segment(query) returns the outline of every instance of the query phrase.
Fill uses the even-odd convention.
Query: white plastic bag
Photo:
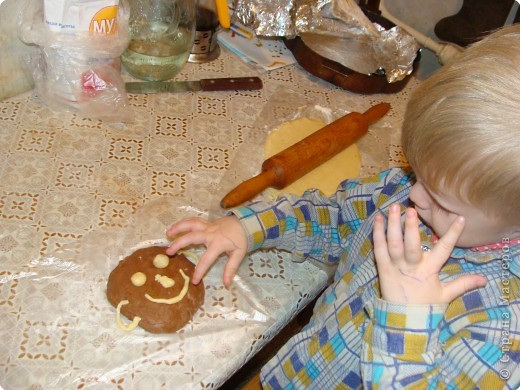
[[[77,110],[85,116],[114,121],[124,121],[128,114],[127,109],[128,103],[120,69],[120,56],[129,42],[128,31],[129,10],[124,0],[113,6],[114,0],[95,1],[73,0],[64,2],[61,17],[54,3],[52,8],[53,12],[45,12],[44,0],[26,0],[19,16],[19,36],[25,43],[37,45],[39,49],[31,59],[36,93],[44,102],[53,108]],[[97,12],[93,5],[99,7]]]
[[[21,93],[29,91],[33,88],[33,81],[29,67],[21,66],[25,64],[25,60],[35,48],[21,42],[17,35],[16,18],[19,12],[21,4],[16,0],[0,1],[0,51],[2,54],[0,57],[0,101],[16,96]]]

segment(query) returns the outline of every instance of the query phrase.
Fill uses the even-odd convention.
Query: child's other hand
[[[374,250],[381,288],[382,298],[388,302],[410,304],[447,304],[468,291],[477,288],[485,286],[486,282],[484,277],[477,275],[465,275],[446,283],[440,281],[439,274],[442,267],[448,259],[458,239],[464,228],[464,218],[459,216],[451,225],[444,236],[440,238],[429,252],[422,251],[418,223],[418,216],[416,210],[412,208],[407,209],[405,215],[404,238],[400,220],[400,208],[398,204],[393,204],[389,211],[387,232],[385,235],[385,223],[383,215],[379,214],[375,216],[373,233],[374,243]]]
[[[198,284],[207,271],[220,255],[224,253],[228,255],[228,260],[224,270],[223,281],[225,286],[229,286],[237,270],[247,251],[247,241],[246,234],[242,226],[236,217],[231,216],[227,216],[211,222],[201,218],[186,218],[172,225],[167,231],[167,236],[175,239],[166,251],[168,255],[173,255],[179,250],[190,245],[197,245],[201,244],[205,246],[206,250],[199,260],[192,279],[192,283]]]

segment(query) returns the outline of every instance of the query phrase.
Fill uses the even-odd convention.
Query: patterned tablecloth
[[[205,278],[206,296],[204,305],[189,325],[174,335],[152,335],[139,330],[127,333],[116,328],[114,309],[106,301],[104,293],[108,274],[120,258],[137,246],[164,241],[164,231],[174,220],[186,215],[208,215],[209,206],[219,195],[219,183],[245,142],[257,131],[255,124],[260,114],[283,91],[291,91],[309,104],[362,112],[375,103],[388,100],[393,108],[377,128],[386,136],[374,138],[373,148],[384,151],[388,159],[382,164],[364,164],[364,174],[402,163],[399,141],[399,130],[406,101],[416,81],[412,80],[403,92],[392,95],[356,95],[335,87],[308,74],[295,64],[259,74],[265,85],[261,91],[129,95],[134,120],[131,125],[122,126],[82,117],[72,112],[51,111],[30,93],[0,102],[0,312],[0,383],[5,389],[26,388],[62,389],[67,388],[216,388],[241,366],[303,308],[326,285],[327,275],[309,262],[295,263],[286,252],[258,252],[245,260],[232,287],[224,289],[221,278],[224,261],[220,261]],[[177,79],[195,79],[205,77],[247,76],[260,72],[224,49],[218,60],[204,64],[188,64]],[[278,116],[291,114],[292,101],[286,101]]]

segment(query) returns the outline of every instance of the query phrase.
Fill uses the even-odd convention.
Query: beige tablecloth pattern
[[[175,335],[150,335],[138,330],[128,334],[115,327],[115,310],[104,299],[105,280],[119,258],[133,247],[149,240],[163,240],[164,228],[183,215],[204,214],[218,191],[219,183],[267,102],[282,89],[294,91],[310,103],[361,112],[377,102],[389,101],[393,109],[383,120],[384,131],[390,132],[387,144],[379,147],[388,149],[388,166],[403,164],[403,157],[399,145],[399,130],[406,102],[416,82],[412,80],[400,94],[366,96],[349,93],[310,75],[297,66],[292,65],[259,75],[265,83],[261,91],[129,95],[132,123],[125,126],[82,117],[72,112],[52,111],[30,93],[0,102],[0,310],[0,386],[7,388],[173,388],[216,388],[262,346],[319,292],[326,282],[327,275],[308,262],[293,263],[287,253],[259,252],[246,259],[232,288],[226,290],[220,282],[224,261],[220,261],[206,278],[206,299],[203,307],[188,326]],[[248,76],[259,72],[224,49],[219,59],[207,64],[188,64],[178,79],[196,79],[206,77]],[[365,173],[387,167],[365,166]]]

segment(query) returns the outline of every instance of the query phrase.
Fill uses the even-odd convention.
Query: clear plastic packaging
[[[8,0],[4,1],[0,1],[0,51],[2,54],[0,57],[0,88],[0,101],[13,97],[25,92],[32,90],[34,86],[31,71],[25,64],[24,60],[34,48],[30,46],[23,44],[18,37],[17,30],[17,17],[20,7],[18,0]]]
[[[45,14],[43,0],[25,0],[25,4],[21,9],[18,22],[18,32],[21,40],[28,44],[36,45],[38,49],[30,59],[36,93],[46,104],[55,109],[64,109],[80,111],[84,116],[114,121],[123,121],[128,115],[127,109],[128,103],[123,80],[121,75],[120,56],[129,42],[128,31],[129,10],[126,1],[121,1],[118,6],[113,6],[117,16],[112,15],[104,16],[105,9],[98,12],[86,30],[72,27],[63,20],[63,26],[54,21],[49,21],[49,16]],[[81,21],[81,6],[86,7],[89,2],[79,1],[65,2],[64,7],[72,7],[71,3],[77,3],[75,12]]]
[[[157,388],[204,389],[217,388],[275,335],[298,312],[321,291],[327,280],[327,275],[309,262],[295,263],[289,261],[286,252],[260,251],[246,258],[230,288],[225,288],[222,282],[224,258],[217,262],[204,279],[205,301],[190,323],[178,332],[170,334],[152,334],[138,328],[130,332],[120,330],[116,324],[116,310],[106,299],[106,283],[110,272],[122,258],[140,247],[168,244],[163,232],[174,220],[189,216],[207,216],[207,212],[194,205],[186,205],[171,197],[163,197],[146,204],[122,227],[96,231],[51,254],[5,270],[0,267],[0,335],[2,339],[1,356],[12,363],[0,376],[0,386],[7,388],[42,388],[49,389],[82,388],[111,389],[116,385],[120,388],[147,389]],[[200,254],[201,248],[190,248],[187,258]]]

